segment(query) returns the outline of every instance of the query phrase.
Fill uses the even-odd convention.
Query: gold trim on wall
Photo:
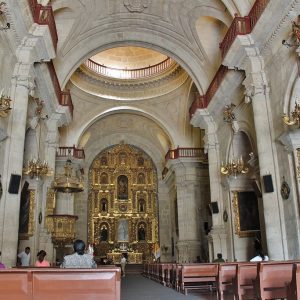
[[[28,189],[30,202],[29,207],[29,213],[28,228],[28,232],[26,233],[21,233],[19,236],[20,239],[28,239],[34,235],[35,229],[35,199],[36,191],[34,190],[29,190]]]
[[[242,232],[241,227],[239,205],[239,198],[238,194],[241,192],[247,192],[245,191],[232,191],[233,196],[232,199],[233,210],[234,216],[234,220],[235,234],[236,234],[240,237],[251,237],[255,236],[258,231],[259,233],[259,230],[243,230]]]
[[[298,148],[297,151],[298,164],[297,169],[298,173],[297,171],[298,175],[297,173],[299,179],[300,177],[300,148]]]

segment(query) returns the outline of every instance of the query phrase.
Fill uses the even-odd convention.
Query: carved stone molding
[[[149,1],[150,0],[124,0],[124,6],[129,10],[127,11],[133,12],[137,12],[141,13],[142,12],[148,7]]]

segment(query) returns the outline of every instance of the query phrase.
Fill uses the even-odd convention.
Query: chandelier
[[[234,149],[233,136],[231,137],[231,141],[232,157],[228,161],[224,163],[222,161],[220,171],[222,175],[230,176],[234,176],[235,180],[239,174],[247,174],[249,171],[249,169],[244,162],[242,155],[239,157],[235,157],[234,153]]]
[[[8,113],[11,109],[10,104],[11,100],[9,94],[10,94],[9,90],[6,96],[4,93],[4,89],[2,89],[0,96],[0,117],[6,117]]]
[[[297,124],[300,128],[300,105],[297,103],[295,103],[295,106],[294,111],[291,112],[290,116],[289,116],[286,114],[283,115],[283,120],[285,124],[291,126]]]
[[[68,193],[73,193],[82,192],[84,189],[82,176],[78,177],[79,176],[73,176],[72,173],[73,168],[72,167],[72,161],[68,158],[64,167],[64,174],[55,178],[52,184],[53,190],[54,188],[57,192]]]
[[[37,151],[38,157],[36,158],[32,158],[28,161],[26,166],[23,169],[23,173],[30,176],[30,178],[34,178],[39,179],[43,176],[48,176],[52,175],[52,172],[50,172],[48,164],[46,161],[42,161],[39,157],[40,144],[41,130],[41,124],[39,124],[40,120],[43,119],[47,118],[47,116],[43,117],[42,118],[41,111],[42,113],[43,104],[41,100],[35,99],[37,106],[35,112],[37,119],[37,125],[39,126],[38,147]]]
[[[249,170],[249,169],[245,164],[243,160],[242,156],[239,158],[232,157],[227,163],[224,164],[222,161],[221,170],[221,174],[224,175],[231,176],[231,175],[235,177],[233,178],[237,178],[238,175],[243,174],[247,174]]]

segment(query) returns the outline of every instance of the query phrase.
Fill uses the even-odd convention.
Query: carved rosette
[[[137,12],[141,13],[142,12],[148,7],[149,1],[150,0],[124,0],[124,6],[129,10],[127,11],[133,12]]]

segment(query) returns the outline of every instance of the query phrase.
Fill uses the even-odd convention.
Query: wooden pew
[[[290,284],[287,284],[287,300],[296,300],[300,299],[300,263],[298,262],[297,262],[293,264],[292,277]]]
[[[287,292],[286,288],[287,284],[290,284],[292,277],[293,261],[285,261],[283,262],[260,262],[258,265],[258,275],[255,281],[255,288],[256,294],[261,300],[272,299],[282,299],[287,298]]]
[[[218,264],[213,263],[209,264],[209,263],[205,264],[201,263],[202,264],[193,264],[187,265],[183,264],[180,274],[180,282],[179,282],[181,290],[187,296],[187,289],[202,289],[206,288],[212,291],[213,285],[217,278],[218,274]]]
[[[237,270],[237,263],[220,263],[219,265],[219,269],[217,279],[217,296],[219,300],[223,300],[224,298],[224,292],[229,293],[233,295],[233,280],[235,279]]]
[[[46,268],[6,269],[0,270],[0,278],[1,282],[0,289],[0,300],[51,300],[55,299],[74,300],[97,300],[101,299],[110,300],[120,300],[120,268],[113,267],[109,268],[107,267],[102,269],[68,269]]]
[[[32,294],[31,273],[26,270],[28,269],[0,269],[0,300],[32,300]]]
[[[256,279],[257,275],[257,263],[255,262],[251,262],[247,263],[238,263],[237,265],[237,269],[236,276],[233,280],[233,290],[235,297],[236,300],[238,300],[255,299],[253,281]]]

